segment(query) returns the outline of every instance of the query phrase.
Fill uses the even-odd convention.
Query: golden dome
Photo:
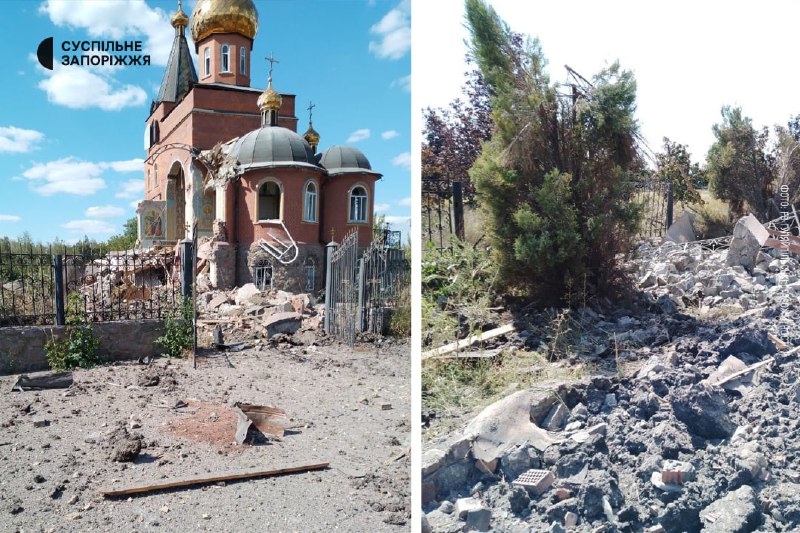
[[[215,33],[237,33],[252,39],[254,38],[258,28],[258,12],[252,0],[198,0],[191,14],[190,29],[193,41],[197,43]]]
[[[184,28],[188,26],[189,19],[185,12],[182,9],[182,3],[180,0],[178,3],[178,10],[172,15],[171,19],[171,23],[174,28]]]
[[[269,78],[267,89],[260,95],[257,101],[257,105],[262,112],[270,110],[279,110],[281,105],[282,100],[281,96],[272,86],[272,79]]]
[[[310,123],[308,129],[304,134],[304,138],[309,144],[314,145],[318,145],[319,143],[320,137],[319,133],[314,130]]]

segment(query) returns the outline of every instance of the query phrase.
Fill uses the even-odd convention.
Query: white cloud
[[[390,208],[390,205],[385,203],[380,203],[382,204],[376,204],[374,207],[374,211],[378,213],[383,213],[387,212]]]
[[[390,88],[399,87],[406,92],[411,93],[411,74],[394,80],[390,84]]]
[[[44,138],[44,134],[40,132],[33,130],[19,128],[12,126],[0,127],[0,152],[25,153],[35,150],[37,143]]]
[[[143,168],[144,160],[139,158],[136,158],[128,160],[110,162],[106,165],[116,172],[122,173],[131,172],[141,172]]]
[[[398,166],[410,170],[411,166],[411,156],[409,152],[405,152],[400,154],[395,157],[391,161],[393,165]]]
[[[18,222],[22,220],[20,216],[12,215],[0,214],[0,222]]]
[[[398,59],[404,56],[410,50],[411,42],[410,7],[410,0],[402,0],[398,6],[391,10],[376,24],[370,28],[370,33],[376,36],[377,40],[369,42],[369,50],[379,58]]]
[[[371,134],[370,129],[359,129],[351,133],[346,142],[351,143],[357,142],[368,139]]]
[[[125,209],[116,206],[107,205],[103,206],[90,206],[85,212],[85,216],[92,218],[112,218],[121,216],[125,214]]]
[[[143,197],[144,193],[144,179],[135,179],[133,180],[128,180],[122,184],[122,189],[115,196],[118,198],[132,198]]]
[[[398,136],[399,134],[397,131],[393,130],[389,130],[381,133],[381,138],[385,140],[389,140],[394,138]]]
[[[24,172],[22,176],[32,181],[34,191],[44,196],[62,193],[86,196],[94,194],[107,187],[103,175],[105,171],[110,170],[117,172],[132,172],[141,170],[142,159],[133,159],[125,161],[103,162],[94,162],[82,161],[72,156],[58,160],[36,164]],[[143,195],[143,180],[137,180],[141,185],[141,191]]]
[[[54,71],[38,83],[38,87],[47,93],[48,101],[73,109],[83,109],[95,107],[108,111],[114,111],[129,107],[136,107],[144,104],[147,99],[147,94],[142,88],[135,85],[122,84],[108,76],[102,76],[84,67],[68,67],[55,65]]]
[[[397,201],[396,203],[401,206],[410,206],[411,204],[412,199],[411,197],[407,197]]]
[[[139,202],[143,199],[136,199],[129,203],[129,206],[134,209],[137,209]]]
[[[87,219],[88,220],[74,220],[61,225],[64,228],[74,233],[83,235],[96,234],[111,234],[116,231],[116,227],[104,221]]]
[[[74,156],[36,165],[22,173],[24,177],[34,182],[33,190],[39,194],[46,196],[61,193],[80,195],[91,195],[106,187],[105,182],[101,176],[103,170],[99,164],[77,160]]]
[[[106,0],[102,1],[90,0],[75,1],[71,0],[46,0],[39,8],[40,12],[47,14],[54,25],[85,29],[90,37],[118,40],[144,40],[142,54],[149,54],[153,65],[166,65],[174,36],[174,31],[169,21],[169,14],[162,10],[150,8],[144,0]]]

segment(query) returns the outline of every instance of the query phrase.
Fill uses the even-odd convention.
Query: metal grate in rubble
[[[531,469],[520,475],[512,484],[514,485],[523,487],[539,495],[546,491],[550,487],[554,481],[554,475],[548,470],[539,470]]]

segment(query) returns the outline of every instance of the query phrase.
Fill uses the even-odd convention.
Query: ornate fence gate
[[[357,270],[358,260],[358,232],[354,229],[346,235],[341,244],[337,247],[335,243],[329,243],[328,248],[328,259],[325,296],[326,302],[325,320],[324,324],[326,333],[338,336],[352,347],[355,342],[358,316],[358,274]]]
[[[326,287],[325,332],[339,337],[353,347],[357,332],[367,331],[383,335],[390,313],[401,305],[410,305],[400,301],[403,290],[409,281],[409,266],[404,250],[394,245],[393,232],[384,232],[370,244],[363,254],[358,254],[358,234],[354,229],[344,239],[340,247],[332,243],[328,245],[328,257]]]
[[[399,301],[405,287],[408,283],[409,266],[403,249],[391,246],[384,237],[373,241],[360,260],[359,277],[359,305],[360,315],[358,323],[360,331],[368,331],[382,335],[388,322],[388,313],[400,305],[410,303]]]

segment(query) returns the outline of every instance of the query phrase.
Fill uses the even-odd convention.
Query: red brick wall
[[[319,230],[320,208],[318,191],[318,210],[317,223],[303,222],[304,187],[310,178],[315,182],[319,191],[320,183],[324,178],[324,173],[310,169],[302,169],[284,168],[258,170],[247,173],[240,181],[238,189],[238,240],[243,246],[265,237],[270,228],[280,228],[279,224],[257,222],[257,202],[259,185],[268,179],[280,183],[282,191],[281,205],[283,222],[293,238],[297,243],[314,244],[319,243]],[[278,230],[275,235],[282,235]]]
[[[250,56],[252,49],[252,40],[239,34],[231,33],[224,34],[213,34],[197,44],[199,64],[198,78],[200,83],[222,83],[248,87],[250,83]],[[226,44],[230,47],[229,62],[229,72],[221,72],[222,62],[221,49]],[[245,47],[246,61],[246,71],[243,75],[240,70],[240,48]],[[210,72],[206,73],[205,62],[205,49],[210,49]]]
[[[324,239],[327,243],[330,239],[330,231],[332,227],[335,232],[334,241],[339,242],[353,228],[357,228],[359,232],[359,246],[366,246],[371,242],[374,204],[374,185],[376,176],[367,174],[347,174],[329,177],[323,189],[323,221]],[[356,224],[348,223],[349,209],[349,191],[357,184],[362,184],[368,191],[368,213],[367,224]]]

